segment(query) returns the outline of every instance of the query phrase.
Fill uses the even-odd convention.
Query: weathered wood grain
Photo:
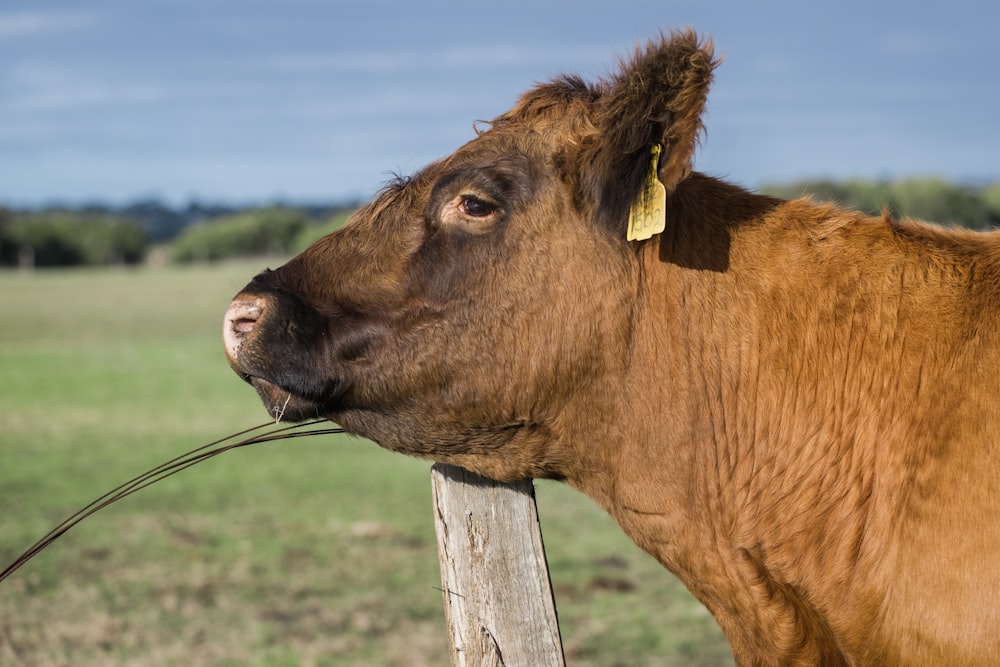
[[[529,480],[506,484],[483,478],[457,467],[435,463],[432,470],[436,528],[445,607],[452,652],[452,665],[459,667],[499,666],[508,667],[563,667],[565,662],[537,512],[533,483]]]

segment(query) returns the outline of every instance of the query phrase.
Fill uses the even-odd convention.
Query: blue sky
[[[930,174],[976,182],[1000,179],[1000,4],[984,2],[695,2],[495,0],[489,3],[420,1],[88,0],[5,0],[0,6],[0,204],[20,206],[55,202],[123,202],[153,196],[178,205],[192,200],[237,203],[326,201],[369,197],[394,171],[409,173],[470,139],[474,120],[494,118],[509,107],[524,88],[562,72],[601,76],[637,43],[665,28],[690,26],[712,37],[725,61],[717,73],[706,117],[707,135],[697,158],[698,169],[748,185],[812,177],[893,177]]]

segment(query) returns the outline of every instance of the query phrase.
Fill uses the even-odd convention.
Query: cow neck
[[[770,351],[778,343],[766,313],[796,307],[794,303],[778,304],[774,299],[802,299],[789,291],[776,297],[768,276],[761,275],[752,250],[778,243],[762,219],[730,230],[710,230],[706,236],[727,252],[698,266],[689,251],[668,236],[641,255],[640,326],[627,385],[645,400],[622,404],[624,426],[608,463],[613,472],[603,503],[634,541],[674,572],[716,616],[735,645],[751,649],[761,636],[775,636],[747,626],[746,619],[786,628],[797,655],[825,659],[836,665],[835,630],[824,624],[825,611],[811,607],[813,594],[835,603],[852,573],[827,571],[829,581],[816,576],[824,563],[805,561],[799,540],[804,524],[829,524],[827,552],[845,556],[837,562],[857,564],[845,551],[856,546],[857,525],[842,523],[831,498],[824,496],[824,465],[865,466],[864,457],[820,449],[824,440],[809,436],[810,421],[795,422],[799,413],[780,404],[795,399],[779,386],[785,380],[802,384],[802,366],[774,370]],[[856,503],[863,503],[864,487],[847,490]],[[810,508],[800,516],[788,516],[790,506]],[[687,261],[662,261],[672,253]],[[796,253],[803,249],[787,247],[777,251]],[[805,627],[816,641],[805,642]]]

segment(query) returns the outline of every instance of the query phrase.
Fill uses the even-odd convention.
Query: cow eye
[[[494,228],[494,224],[500,219],[501,206],[493,201],[478,195],[462,193],[455,196],[443,206],[438,215],[440,223],[451,228],[463,230],[468,233],[477,234],[487,233]]]
[[[458,206],[459,210],[464,214],[474,218],[482,218],[489,217],[497,211],[497,206],[491,203],[470,195],[465,195],[460,198]]]

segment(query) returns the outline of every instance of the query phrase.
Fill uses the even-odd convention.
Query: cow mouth
[[[277,422],[286,421],[297,422],[320,418],[324,417],[322,404],[313,400],[293,393],[263,378],[254,376],[244,376],[245,380],[253,386],[268,412]]]

